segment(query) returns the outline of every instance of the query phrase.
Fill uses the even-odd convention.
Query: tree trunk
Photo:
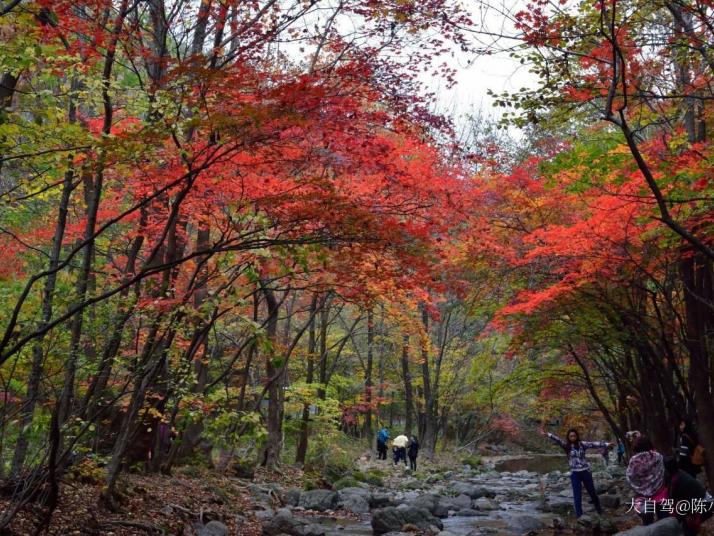
[[[428,345],[429,337],[429,319],[427,309],[422,306],[422,320],[424,331],[424,339],[421,346],[423,393],[424,391],[424,414],[423,433],[421,441],[421,449],[425,457],[431,459],[434,455],[436,444],[438,429],[438,416],[436,413],[436,406],[433,392],[431,382]],[[446,332],[443,337],[447,337]]]
[[[700,442],[707,450],[706,463],[705,467],[710,484],[714,486],[714,409],[711,386],[714,379],[714,370],[711,364],[711,338],[714,331],[714,317],[711,306],[714,294],[712,263],[701,254],[690,251],[684,253],[680,266],[684,287],[686,330],[686,343],[690,356],[689,380],[691,384],[697,415],[697,421]]]
[[[365,372],[365,402],[366,406],[364,430],[365,435],[370,442],[373,434],[372,427],[372,386],[373,354],[374,332],[373,311],[371,307],[367,310],[367,360]]]
[[[282,446],[281,395],[282,381],[274,379],[279,370],[275,365],[279,307],[273,290],[267,286],[267,282],[261,281],[261,291],[266,301],[268,320],[266,327],[266,335],[271,345],[270,350],[266,355],[266,372],[268,384],[267,436],[262,455],[262,464],[270,470],[274,470],[278,467]]]
[[[314,359],[316,347],[315,315],[317,308],[317,295],[314,293],[310,307],[310,313],[312,317],[309,328],[308,339],[308,348],[307,363],[306,382],[308,386],[312,384],[314,380]],[[308,448],[309,430],[310,404],[304,402],[301,420],[300,431],[297,448],[296,457],[296,463],[304,465]]]
[[[57,278],[56,269],[59,264],[62,243],[66,226],[69,202],[73,188],[73,181],[74,175],[70,158],[69,169],[65,172],[63,186],[48,268],[49,274],[46,280],[42,297],[40,330],[51,320],[53,309],[53,299]],[[24,401],[20,421],[20,430],[15,448],[12,466],[12,475],[16,476],[21,472],[27,453],[29,428],[32,424],[34,412],[38,397],[43,367],[44,353],[42,345],[45,336],[40,336],[34,344],[32,353],[33,357],[30,374],[28,380],[27,395]],[[75,120],[76,114],[74,105],[70,105],[69,119],[72,124]]]
[[[323,302],[320,315],[320,346],[319,375],[319,380],[320,386],[318,389],[318,398],[322,400],[326,399],[326,386],[328,379],[328,360],[327,337],[329,322],[329,318],[331,306],[331,296],[328,295]]]
[[[411,378],[409,367],[409,337],[406,333],[403,337],[402,354],[401,360],[402,374],[404,383],[405,419],[405,433],[407,436],[411,436],[413,428],[413,394]]]
[[[80,303],[84,301],[89,283],[95,246],[94,237],[103,186],[104,174],[103,164],[104,156],[100,151],[94,176],[84,176],[85,193],[87,201],[84,240],[86,244],[83,249],[82,265],[77,280],[76,302]],[[74,397],[74,384],[82,334],[84,309],[80,309],[71,320],[71,337],[69,355],[66,362],[63,387],[59,402],[58,422],[60,427],[69,418]],[[122,0],[112,28],[112,37],[107,47],[102,74],[102,89],[103,117],[102,134],[106,136],[111,133],[113,116],[113,106],[110,94],[110,90],[117,45],[128,9],[128,0]]]

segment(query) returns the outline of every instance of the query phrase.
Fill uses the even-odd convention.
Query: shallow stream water
[[[478,517],[452,516],[442,519],[444,530],[454,535],[463,536],[470,534],[488,534],[498,536],[513,536],[552,526],[554,514],[543,512],[540,508],[543,503],[545,491],[545,474],[557,470],[563,471],[568,468],[563,456],[553,455],[535,455],[515,458],[501,459],[494,464],[494,470],[468,475],[458,474],[444,483],[447,487],[455,482],[464,482],[481,486],[495,493],[495,509],[479,511]],[[365,515],[360,521],[354,520],[316,518],[315,521],[325,528],[329,536],[367,536],[372,534],[369,515]],[[413,495],[425,493],[435,490],[425,490],[417,492],[407,492]]]

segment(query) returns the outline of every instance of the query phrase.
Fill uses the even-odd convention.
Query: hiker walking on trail
[[[378,460],[387,460],[387,443],[389,439],[389,432],[384,426],[378,433],[377,438],[377,442]]]
[[[675,443],[674,448],[677,455],[677,463],[679,468],[696,478],[701,471],[701,466],[704,461],[696,458],[701,457],[698,436],[694,427],[692,420],[687,418],[682,418],[679,421],[675,434]]]
[[[420,446],[416,436],[412,436],[408,446],[408,451],[409,465],[411,470],[416,471],[417,469],[417,462],[416,462]]]
[[[404,462],[405,466],[407,465],[406,452],[406,448],[409,442],[408,436],[401,434],[393,440],[393,447],[394,463],[395,465],[402,461]]]
[[[618,465],[622,465],[624,462],[625,448],[624,443],[620,440],[618,438],[617,443],[617,461]]]
[[[568,459],[571,475],[575,513],[578,518],[583,515],[582,506],[582,487],[584,486],[592,500],[598,514],[602,514],[602,508],[595,488],[589,463],[586,458],[586,449],[601,449],[612,445],[602,441],[581,441],[578,431],[574,428],[567,431],[566,441],[551,433],[543,431],[546,436],[563,449]]]

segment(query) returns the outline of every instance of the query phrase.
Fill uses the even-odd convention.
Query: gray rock
[[[339,504],[344,510],[357,514],[369,513],[370,509],[368,499],[361,495],[354,494],[348,495],[342,497]]]
[[[325,530],[316,525],[313,525],[301,519],[295,518],[288,509],[283,508],[279,510],[274,517],[264,523],[262,531],[263,536],[276,536],[280,535],[299,536],[325,536]]]
[[[211,521],[197,530],[199,536],[229,536],[229,530],[227,526],[221,522],[213,520],[215,521]]]
[[[450,487],[451,491],[452,491],[458,495],[463,494],[467,495],[473,499],[476,499],[486,495],[485,490],[482,488],[475,485],[464,482],[454,482]]]
[[[271,519],[275,514],[275,513],[272,509],[268,508],[269,509],[255,511],[254,514],[256,518],[257,519],[262,521]]]
[[[473,506],[477,509],[486,511],[493,510],[497,509],[499,505],[494,501],[485,497],[483,497],[473,501]]]
[[[344,488],[338,492],[340,499],[342,499],[346,496],[356,495],[361,496],[367,499],[372,495],[369,489],[360,487],[348,487]]]
[[[461,494],[456,497],[451,499],[450,502],[455,508],[455,510],[459,510],[471,507],[472,501],[471,497],[465,494]]]
[[[272,501],[273,495],[276,491],[272,488],[267,486],[262,486],[255,484],[249,484],[246,488],[253,497],[259,502],[270,504]]]
[[[529,515],[514,515],[506,519],[509,529],[518,531],[521,533],[528,533],[528,532],[541,530],[547,527],[545,522],[541,519],[535,516]]]
[[[547,500],[542,509],[547,512],[552,512],[561,515],[570,515],[574,510],[573,503],[572,499],[568,499],[564,497],[551,497]]]
[[[282,500],[285,505],[294,506],[298,506],[300,497],[302,490],[297,488],[290,488],[284,492],[282,496]]]
[[[334,510],[337,506],[339,500],[339,496],[337,492],[330,490],[318,489],[316,490],[306,491],[301,494],[299,499],[298,506],[306,509],[319,511]]]
[[[487,513],[476,510],[469,508],[465,508],[458,511],[453,514],[457,517],[472,517],[487,516]]]
[[[373,509],[378,508],[383,508],[391,506],[395,506],[394,499],[392,495],[384,492],[374,492],[368,500],[371,508]]]
[[[615,509],[619,507],[621,502],[619,496],[606,494],[599,496],[600,504],[605,508],[611,509]]]
[[[677,519],[672,517],[673,518],[667,518],[648,526],[639,526],[626,531],[618,532],[615,536],[682,536],[684,533],[680,524]]]
[[[425,494],[416,498],[416,499],[409,503],[409,506],[417,508],[422,508],[428,510],[433,515],[440,518],[448,517],[452,499],[433,494]]]
[[[443,523],[426,509],[408,505],[400,505],[400,507],[389,507],[373,510],[371,523],[374,534],[379,535],[401,530],[406,525],[412,525],[423,531],[430,531],[433,526],[442,531],[443,527]]]

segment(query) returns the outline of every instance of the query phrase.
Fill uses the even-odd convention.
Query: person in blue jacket
[[[570,469],[575,513],[578,518],[583,515],[582,504],[582,487],[584,486],[589,495],[598,514],[602,514],[602,508],[593,481],[591,469],[586,457],[586,449],[603,449],[614,445],[603,441],[581,441],[578,431],[574,428],[567,431],[566,441],[549,432],[542,432],[552,441],[563,449],[568,459]]]
[[[389,431],[384,427],[378,432],[377,439],[377,445],[378,459],[383,460],[387,460],[387,443],[389,439]]]

